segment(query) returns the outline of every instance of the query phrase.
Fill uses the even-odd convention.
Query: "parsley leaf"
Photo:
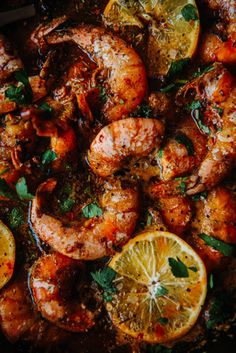
[[[165,295],[169,292],[165,287],[161,286],[159,286],[156,291],[155,296],[156,294],[156,297],[164,296]]]
[[[102,209],[100,208],[96,202],[92,203],[91,203],[86,206],[82,209],[82,214],[83,212],[84,217],[89,218],[97,217],[102,215],[103,213]]]
[[[148,345],[146,351],[146,353],[172,353],[172,349],[170,348],[164,347],[166,346],[161,345],[157,344],[159,345]]]
[[[57,156],[55,152],[49,149],[45,151],[42,156],[42,165],[44,166],[50,164],[55,160],[57,159]]]
[[[197,8],[191,4],[188,4],[182,8],[181,13],[185,20],[189,22],[189,21],[194,20],[198,20],[198,15]]]
[[[99,98],[101,102],[101,103],[105,104],[108,98],[106,90],[106,88],[100,85],[98,86],[99,92]]]
[[[9,220],[10,226],[12,229],[16,229],[21,226],[24,222],[24,215],[21,209],[17,207],[14,207],[11,211],[9,216]]]
[[[168,262],[172,272],[175,277],[180,278],[185,278],[189,277],[188,269],[186,265],[177,257],[177,260],[173,258],[168,258]]]
[[[198,109],[194,109],[196,110],[192,110],[192,116],[194,119],[199,129],[208,135],[210,135],[210,130],[207,126],[203,124],[200,118],[200,110]]]
[[[186,59],[182,59],[175,61],[172,62],[168,72],[168,77],[170,78],[178,74],[182,71],[183,71],[184,67],[190,62],[190,59],[188,58],[184,58]]]
[[[188,267],[188,269],[196,273],[197,271],[198,273],[198,270],[196,266],[192,266]]]
[[[32,194],[28,192],[28,188],[27,186],[25,177],[22,177],[17,181],[16,186],[16,191],[18,195],[21,200],[31,200],[35,197]]]
[[[193,78],[196,78],[202,76],[202,75],[211,71],[214,69],[214,66],[212,65],[208,66],[206,68],[202,69],[199,68],[198,71],[197,71],[193,74]]]
[[[162,148],[161,147],[158,153],[158,157],[160,158],[164,157],[163,156],[164,149]]]
[[[209,279],[208,284],[210,289],[213,289],[214,287],[214,278],[212,272],[209,277]]]
[[[9,86],[5,92],[5,96],[10,100],[15,102],[19,104],[29,104],[32,102],[33,96],[32,90],[29,81],[28,77],[25,71],[24,70],[20,70],[15,73],[15,78],[18,82],[23,83],[19,86],[9,85]]]
[[[143,117],[148,118],[152,117],[152,109],[149,104],[142,103],[138,108],[137,114],[136,115]]]
[[[47,112],[51,114],[53,112],[53,108],[46,102],[45,102],[43,103],[42,103],[39,105],[38,106],[39,109],[43,111]]]
[[[92,277],[99,285],[104,291],[103,296],[104,301],[107,302],[112,300],[112,294],[116,292],[116,289],[112,283],[116,276],[116,272],[111,268],[109,267],[105,267],[105,268],[99,271],[94,272],[90,272]]]
[[[206,244],[210,246],[216,250],[220,252],[224,255],[228,257],[232,257],[235,256],[236,250],[235,246],[231,244],[228,244],[220,240],[208,235],[204,233],[200,233],[199,236]]]
[[[158,322],[162,325],[166,325],[168,322],[169,321],[168,318],[164,317],[160,317],[158,320]]]
[[[179,185],[178,185],[176,189],[180,190],[180,192],[183,196],[185,194],[186,190],[186,182],[182,181],[181,181]]]
[[[65,199],[60,203],[59,209],[60,207],[60,212],[62,213],[66,213],[71,211],[75,203],[75,201],[73,199],[69,198]]]
[[[14,191],[12,190],[8,184],[5,179],[0,178],[0,196],[6,197],[10,199],[16,199],[16,195]]]
[[[192,142],[188,137],[188,136],[183,133],[182,134],[181,132],[176,135],[175,139],[179,144],[183,144],[186,148],[188,152],[189,157],[194,155],[194,146]]]
[[[175,83],[171,83],[165,87],[161,88],[160,91],[162,93],[166,93],[174,89],[175,87],[176,89],[176,84]]]
[[[193,110],[201,108],[201,102],[198,100],[194,101],[196,100],[192,101],[189,105],[188,103],[185,107],[187,110]]]
[[[203,199],[204,200],[206,199],[208,194],[207,191],[203,191],[205,192],[201,192],[192,196],[192,200],[195,201],[195,202]]]

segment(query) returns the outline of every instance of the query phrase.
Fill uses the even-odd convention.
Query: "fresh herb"
[[[119,102],[121,105],[124,105],[125,101],[122,99],[120,99]]]
[[[11,199],[16,199],[16,195],[14,191],[12,190],[8,184],[5,179],[0,178],[0,196],[5,197]]]
[[[51,114],[53,112],[53,108],[46,102],[42,103],[39,105],[38,106],[39,109],[43,111]]]
[[[105,104],[108,98],[106,88],[100,85],[99,87],[98,85],[99,93],[99,98],[101,102],[101,103]]]
[[[45,166],[49,164],[50,164],[57,159],[57,154],[53,151],[50,149],[49,149],[45,151],[42,156],[42,165]]]
[[[209,277],[209,279],[208,284],[210,289],[213,289],[214,287],[214,278],[212,272]]]
[[[192,115],[194,119],[200,130],[207,134],[208,135],[210,135],[210,130],[207,126],[203,124],[200,118],[200,113],[199,109],[196,109],[192,111]]]
[[[22,177],[17,181],[16,186],[16,190],[17,194],[21,200],[32,200],[34,196],[32,194],[28,192],[28,188],[27,186],[25,177]]]
[[[14,207],[11,211],[9,216],[9,220],[10,226],[12,229],[16,229],[21,226],[24,222],[24,215],[21,209],[17,207]]]
[[[222,116],[224,111],[224,109],[220,107],[216,106],[213,106],[213,109],[216,110],[217,114],[219,114],[219,116]]]
[[[60,203],[60,204],[59,208],[61,213],[66,213],[71,211],[75,203],[75,201],[73,199],[69,198],[65,199]]]
[[[231,244],[228,244],[220,240],[208,235],[204,233],[202,233],[198,235],[206,244],[210,246],[216,250],[220,252],[224,255],[228,257],[232,257],[235,256],[236,251],[235,250],[235,246]]]
[[[206,191],[202,192],[201,192],[192,196],[192,200],[195,201],[195,202],[203,199],[204,200],[207,198],[208,194],[208,192]]]
[[[158,320],[158,321],[161,325],[165,325],[168,324],[169,321],[168,318],[164,317],[160,317]]]
[[[0,171],[0,176],[4,175],[5,174],[10,171],[10,168],[5,168],[4,170]]]
[[[25,71],[21,70],[15,73],[15,79],[22,84],[18,86],[11,85],[10,84],[5,93],[5,95],[8,99],[17,103],[18,104],[29,104],[32,102],[33,96],[32,90],[29,81],[28,77]]]
[[[84,217],[89,218],[98,217],[102,215],[103,213],[102,209],[100,208],[96,202],[89,204],[82,209],[82,214],[83,212]]]
[[[198,270],[196,266],[192,266],[188,267],[188,269],[196,273],[197,271],[198,273]]]
[[[180,192],[183,196],[186,192],[186,182],[182,181],[181,181],[179,185],[178,185],[176,189],[179,190],[180,190]]]
[[[157,296],[155,297],[160,297],[165,295],[168,294],[168,290],[164,287],[163,286],[159,286],[156,291],[155,295]]]
[[[151,214],[148,212],[147,215],[147,223],[146,221],[147,226],[150,226],[152,223],[152,219],[153,219]]]
[[[214,66],[212,65],[208,66],[206,68],[202,69],[199,68],[198,71],[197,71],[193,74],[193,78],[196,78],[202,76],[202,75],[211,71],[214,69]]]
[[[149,104],[142,103],[138,108],[137,115],[142,117],[149,118],[152,116],[152,109]]]
[[[109,267],[105,267],[105,268],[99,271],[93,272],[91,274],[92,277],[104,291],[103,296],[104,301],[106,301],[107,302],[112,300],[112,294],[116,292],[116,289],[112,283],[116,276],[116,272],[111,268]]]
[[[188,104],[184,107],[188,110],[195,110],[201,108],[201,102],[199,100],[195,100],[193,101],[189,104]]]
[[[168,262],[172,272],[175,277],[180,278],[185,278],[189,277],[188,269],[186,265],[177,257],[177,260],[173,258],[168,258]]]
[[[146,353],[172,353],[172,349],[170,348],[164,347],[166,346],[161,345],[157,344],[159,345],[148,345],[146,351]]]
[[[188,136],[180,132],[176,135],[175,139],[178,143],[183,144],[186,148],[188,152],[189,156],[193,156],[194,154],[194,146],[192,142],[188,137]]]
[[[190,62],[190,59],[188,58],[184,58],[186,59],[182,59],[175,61],[172,62],[168,72],[168,77],[170,78],[178,74],[183,71],[184,67]]]
[[[175,88],[176,88],[176,84],[175,83],[171,83],[165,87],[161,88],[160,91],[161,93],[165,93],[169,92]]]
[[[84,193],[88,195],[89,197],[93,197],[92,196],[91,186],[89,185],[84,189]]]
[[[208,329],[213,329],[217,324],[221,324],[223,323],[231,317],[232,317],[231,301],[229,297],[224,293],[217,293],[217,294],[212,300],[210,304],[209,311],[209,318],[206,325]]]
[[[181,13],[185,20],[189,22],[189,21],[194,20],[198,20],[198,12],[196,7],[191,4],[188,4],[182,8]]]
[[[158,157],[161,158],[163,157],[164,149],[162,148],[161,147],[158,153]]]

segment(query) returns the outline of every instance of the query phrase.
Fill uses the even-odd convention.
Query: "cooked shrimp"
[[[102,129],[95,138],[90,147],[88,155],[88,159],[90,166],[95,174],[104,177],[111,175],[116,171],[122,168],[122,166],[126,159],[130,157],[137,157],[137,158],[146,156],[153,150],[159,147],[164,133],[164,127],[160,120],[140,118],[128,118],[110,124]]]
[[[208,152],[202,161],[197,171],[190,179],[187,189],[187,194],[194,194],[213,187],[217,185],[229,172],[235,163],[236,157],[236,122],[235,117],[236,89],[233,77],[230,74],[222,65],[216,64],[213,70],[207,73],[201,77],[195,80],[182,89],[179,94],[187,95],[189,90],[196,91],[195,100],[200,100],[204,106],[206,103],[206,109],[204,117],[207,121],[210,127],[211,135],[208,141]],[[214,110],[223,109],[223,115],[213,112]]]
[[[184,232],[187,228],[189,224],[192,217],[192,206],[190,201],[188,197],[183,196],[178,188],[181,182],[181,181],[173,181],[169,182],[150,183],[145,191],[152,200],[157,202],[161,217],[168,230],[178,235],[182,236]]]
[[[19,279],[2,290],[0,294],[0,326],[2,331],[9,341],[14,342],[24,335],[37,320],[37,315],[34,313],[29,294],[27,290],[27,282],[23,280]]]
[[[196,215],[192,222],[193,236],[190,241],[202,257],[209,269],[219,266],[224,256],[220,252],[205,244],[203,240],[198,237],[198,234],[203,233],[219,239],[227,243],[232,243],[236,244],[236,200],[232,192],[222,187],[218,187],[209,193],[207,199],[198,201],[196,205]]]
[[[64,256],[58,253],[55,253],[43,256],[34,264],[30,272],[30,286],[34,300],[39,310],[43,317],[66,330],[76,332],[86,331],[94,325],[94,314],[90,310],[86,308],[86,296],[84,299],[79,292],[73,293],[70,287],[74,286],[73,290],[76,291],[76,286],[78,289],[78,276],[82,277],[83,265],[77,261]]]
[[[174,136],[169,139],[163,147],[163,151],[159,158],[159,163],[161,170],[161,179],[165,180],[169,180],[179,176],[185,175],[191,173],[195,168],[199,166],[202,160],[206,154],[206,138],[199,130],[195,123],[191,117],[187,117],[187,118],[180,122],[176,128]]]
[[[9,42],[6,39],[3,35],[0,35],[0,82],[5,80],[10,77],[13,73],[23,68],[23,64],[20,58],[19,58]]]
[[[144,66],[140,58],[136,53],[133,48],[129,46],[121,39],[99,27],[85,26],[80,26],[76,28],[71,28],[52,33],[44,37],[48,44],[56,44],[68,41],[77,44],[83,50],[88,53],[97,64],[107,92],[106,99],[103,109],[104,116],[109,121],[118,120],[125,117],[137,107],[142,101],[146,93],[147,87],[147,80]]]
[[[92,218],[79,224],[73,224],[69,226],[58,219],[43,212],[45,199],[54,189],[56,185],[56,181],[51,179],[46,182],[41,184],[32,203],[31,216],[32,227],[41,239],[48,244],[55,250],[71,258],[90,260],[99,258],[113,253],[114,247],[124,244],[129,238],[133,232],[138,218],[139,208],[139,198],[137,190],[132,187],[122,188],[119,182],[106,185],[106,189],[101,199],[100,204],[103,210],[102,216]]]
[[[209,8],[215,13],[217,12],[222,22],[219,27],[226,27],[226,31],[227,41],[223,40],[217,35],[213,33],[208,32],[204,34],[201,47],[200,48],[200,55],[202,59],[206,62],[220,61],[226,64],[236,64],[236,2],[233,0],[204,0],[204,2],[208,4]],[[225,37],[225,32],[221,31],[222,37]]]

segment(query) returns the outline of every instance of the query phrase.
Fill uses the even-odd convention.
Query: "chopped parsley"
[[[101,102],[101,103],[105,104],[108,98],[106,88],[100,85],[98,86],[99,92],[99,98]]]
[[[214,277],[212,273],[211,273],[209,277],[208,284],[209,288],[212,289],[214,288]]]
[[[84,216],[84,217],[89,218],[98,217],[102,215],[103,213],[102,209],[100,208],[96,202],[93,202],[82,208],[82,212]]]
[[[43,111],[51,114],[53,112],[53,108],[46,102],[42,103],[39,105],[38,106],[39,109]]]
[[[168,324],[169,321],[168,318],[164,317],[160,317],[158,320],[158,321],[161,325],[165,325]]]
[[[12,229],[16,229],[20,227],[24,222],[24,215],[22,211],[19,207],[14,207],[11,211],[9,216],[9,220],[10,226]]]
[[[113,284],[113,280],[114,280],[116,276],[116,272],[111,268],[110,267],[106,267],[103,269],[95,272],[91,272],[91,275],[94,281],[98,282],[97,283],[103,290],[104,291],[103,296],[104,301],[107,302],[112,300],[112,293],[113,295],[116,291],[116,289]]]
[[[28,188],[25,177],[22,177],[17,181],[16,186],[16,190],[18,197],[22,200],[28,200],[28,201],[33,199],[35,197],[30,193],[28,192]]]
[[[14,199],[13,200],[17,198],[15,193],[10,187],[6,181],[5,179],[0,178],[0,196],[5,197],[10,199]]]
[[[185,278],[189,277],[188,268],[177,256],[177,260],[173,258],[168,258],[168,262],[172,272],[175,277],[180,278]]]
[[[155,296],[156,294],[156,297],[164,296],[164,295],[168,294],[168,290],[164,287],[163,286],[159,286],[156,291]]]
[[[66,213],[71,211],[75,203],[75,199],[74,201],[73,199],[68,197],[67,199],[62,200],[59,206],[61,214],[62,213]]]
[[[188,136],[183,133],[179,132],[176,136],[175,139],[179,144],[183,144],[186,148],[189,156],[193,156],[194,154],[194,146],[192,142],[188,137]]]
[[[45,151],[42,156],[42,165],[45,166],[49,164],[50,164],[57,159],[57,156],[55,152],[50,149],[49,149]]]
[[[152,109],[149,104],[142,103],[138,108],[137,115],[145,118],[150,118],[152,115]]]
[[[202,75],[211,71],[214,69],[214,66],[212,65],[208,66],[206,68],[202,69],[199,68],[198,71],[197,71],[193,74],[193,78],[196,78],[202,76]]]
[[[208,235],[204,233],[202,233],[198,236],[209,246],[220,252],[224,255],[228,257],[232,257],[235,256],[236,252],[236,249],[234,245],[226,243],[220,240]]]
[[[192,115],[199,129],[203,132],[208,135],[210,135],[210,130],[206,125],[202,123],[200,116],[201,114],[200,115],[200,110],[198,109],[194,109],[196,110],[192,110]]]
[[[190,59],[188,58],[184,58],[186,59],[182,59],[175,61],[172,62],[168,72],[168,77],[170,78],[178,74],[183,71],[184,67],[190,62]]]
[[[188,4],[182,8],[181,13],[185,20],[189,22],[189,21],[193,20],[195,20],[193,21],[198,20],[198,13],[197,9],[194,5],[190,4]]]
[[[186,192],[186,182],[185,181],[181,181],[179,185],[178,185],[176,189],[179,190],[180,190],[180,192],[183,196]]]
[[[32,103],[33,95],[32,91],[27,74],[24,70],[20,70],[15,73],[15,79],[22,84],[18,85],[20,86],[9,85],[5,93],[6,98],[17,103],[18,104],[28,104]]]
[[[162,93],[166,93],[172,91],[175,87],[176,89],[176,84],[175,83],[171,83],[165,87],[161,88],[160,91]]]
[[[205,200],[207,198],[208,194],[208,192],[206,191],[202,192],[196,194],[192,196],[192,200],[196,202],[197,201],[201,200]]]
[[[161,158],[163,157],[164,149],[162,148],[161,147],[158,153],[158,157]]]

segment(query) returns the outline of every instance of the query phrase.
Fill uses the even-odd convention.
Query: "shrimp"
[[[218,187],[210,192],[205,200],[198,201],[196,205],[196,215],[191,224],[192,232],[192,236],[190,240],[191,243],[196,250],[203,259],[206,264],[207,268],[211,269],[220,266],[224,257],[220,252],[205,244],[203,240],[197,234],[204,233],[228,243],[236,244],[236,200],[232,192],[223,187]]]
[[[30,279],[29,281],[32,294],[38,309],[43,317],[60,327],[66,330],[76,332],[85,331],[90,328],[95,324],[94,319],[94,314],[86,306],[86,297],[82,297],[80,293],[72,293],[72,288],[74,283],[78,289],[78,279],[83,269],[82,264],[77,261],[64,256],[58,253],[54,253],[49,255],[45,255],[38,259],[33,266],[30,272]],[[77,291],[75,287],[73,291]]]
[[[235,164],[236,156],[236,120],[235,116],[236,92],[236,88],[233,77],[230,74],[221,64],[216,64],[212,70],[196,80],[195,80],[179,91],[177,98],[177,102],[179,98],[178,95],[182,95],[186,96],[189,90],[196,92],[195,99],[207,105],[204,116],[211,128],[211,134],[208,140],[208,152],[201,162],[196,173],[193,174],[188,181],[187,194],[191,195],[216,186],[229,172]],[[216,112],[220,109],[224,110],[222,116]],[[193,117],[195,117],[193,110]]]
[[[105,177],[111,175],[118,170],[121,169],[126,159],[132,157],[143,157],[148,155],[153,150],[159,147],[164,133],[164,127],[160,120],[140,118],[128,118],[114,122],[106,126],[100,131],[91,144],[88,154],[88,162],[94,173],[100,176]]]
[[[133,187],[122,188],[120,181],[105,184],[105,193],[102,195],[100,204],[103,211],[102,215],[82,222],[82,224],[65,224],[60,220],[54,217],[44,213],[45,199],[54,189],[56,185],[56,180],[50,179],[39,186],[31,208],[31,219],[32,227],[39,237],[42,240],[48,244],[56,251],[71,258],[76,259],[92,260],[114,253],[114,247],[124,244],[129,238],[134,231],[139,212],[139,196],[137,190]]]
[[[206,154],[206,138],[199,130],[195,123],[191,117],[187,117],[182,121],[178,125],[175,131],[175,135],[168,140],[163,147],[162,153],[159,158],[159,163],[161,171],[161,179],[166,181],[182,175],[192,172],[195,168],[199,166],[202,160]]]
[[[0,35],[0,82],[4,81],[10,77],[13,73],[23,68],[23,64],[21,60],[17,55],[15,51],[5,37],[1,34]]]
[[[27,281],[20,279],[16,280],[1,291],[0,296],[0,326],[2,331],[7,338],[11,342],[15,342],[24,335],[37,320],[37,316],[34,312],[31,304],[31,300],[29,294],[27,290]]]
[[[202,43],[200,51],[202,59],[206,62],[220,61],[226,64],[236,64],[236,2],[233,0],[207,0],[203,2],[205,2],[214,13],[218,13],[223,24],[217,27],[226,27],[226,34],[227,40],[222,40],[217,34],[207,32],[203,37]],[[225,33],[221,32],[222,37],[225,37]]]
[[[163,222],[170,231],[181,236],[182,236],[188,227],[190,222],[192,218],[192,206],[191,202],[188,197],[178,194],[180,193],[178,189],[181,181],[172,181],[170,182],[149,183],[147,188],[145,188],[145,191],[152,200],[157,202],[161,217]]]
[[[144,65],[137,53],[121,39],[101,28],[89,26],[80,26],[76,28],[69,28],[46,35],[45,40],[49,45],[67,42],[73,42],[88,54],[97,64],[100,72],[99,76],[103,79],[106,90],[106,102],[103,107],[102,111],[105,117],[109,121],[118,120],[127,116],[142,102],[147,90],[147,79]]]

